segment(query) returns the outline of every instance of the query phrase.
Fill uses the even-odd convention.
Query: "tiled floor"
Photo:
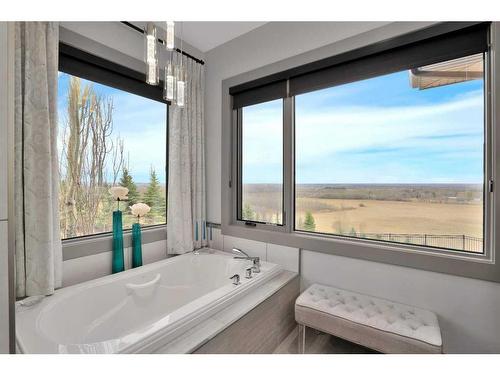
[[[306,331],[306,354],[372,354],[376,353],[375,351],[324,333],[319,332],[308,328]],[[298,330],[297,328],[289,334],[276,349],[274,353],[277,354],[297,354],[298,345],[297,338]]]

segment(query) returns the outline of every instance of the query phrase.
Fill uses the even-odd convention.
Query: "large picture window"
[[[121,203],[120,209],[124,212],[124,229],[130,228],[135,219],[130,212],[129,206],[138,202],[143,202],[151,206],[152,210],[144,220],[144,226],[166,224],[166,173],[167,105],[162,102],[60,71],[58,93],[58,117],[59,127],[58,142],[60,170],[60,198],[61,238],[66,239],[109,232],[112,230],[112,211],[117,207],[109,192],[109,188],[115,184],[129,188],[129,201]]]
[[[407,265],[406,261],[421,267],[428,264],[427,255],[481,261],[493,259],[494,226],[494,176],[496,172],[493,156],[495,148],[492,127],[492,64],[496,63],[489,44],[490,23],[443,23],[381,42],[249,81],[229,80],[228,88],[232,113],[230,134],[223,139],[230,141],[232,154],[228,178],[232,199],[229,207],[223,203],[223,228],[227,234],[291,246]],[[439,261],[437,269],[446,271],[449,267]]]
[[[295,101],[295,182],[295,230],[443,248],[471,252],[483,252],[484,174],[484,62],[483,53],[333,87],[296,96]]]

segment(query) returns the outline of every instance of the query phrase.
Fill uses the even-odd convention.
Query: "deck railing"
[[[348,236],[360,238],[375,239],[379,240],[411,244],[428,246],[458,250],[470,252],[483,252],[483,240],[482,238],[465,235],[453,235],[431,234],[412,234],[378,233],[349,233]]]

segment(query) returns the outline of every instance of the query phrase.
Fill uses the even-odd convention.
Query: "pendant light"
[[[149,22],[146,27],[145,34],[146,34],[145,43],[146,44],[145,49],[146,75],[146,82],[151,85],[159,85],[159,66],[158,61],[157,38],[157,30],[155,26],[152,22]]]
[[[182,50],[183,44],[183,34],[182,36],[183,26],[181,22],[181,36],[180,61],[180,67],[178,68],[177,81],[177,98],[176,102],[178,107],[184,107],[185,101],[185,73],[183,65],[183,54],[182,56],[183,48]]]
[[[165,67],[164,82],[164,86],[163,95],[164,99],[169,101],[174,105],[175,98],[176,80],[175,73],[175,69],[172,58],[173,52],[170,52],[170,59],[167,63]]]
[[[166,21],[166,48],[169,50],[173,50],[175,46],[175,25],[174,21]]]

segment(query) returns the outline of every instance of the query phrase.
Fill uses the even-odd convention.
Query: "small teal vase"
[[[132,226],[132,266],[133,268],[142,266],[143,265],[142,258],[142,244],[141,231],[141,227],[139,223],[134,223]]]
[[[113,241],[112,264],[112,273],[116,273],[121,272],[125,270],[124,261],[123,237],[122,218],[122,212],[118,210],[113,212]]]

